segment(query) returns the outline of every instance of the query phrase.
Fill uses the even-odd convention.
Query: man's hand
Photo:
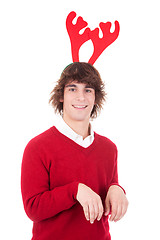
[[[107,216],[111,211],[111,215],[109,219],[111,221],[115,221],[115,222],[121,219],[125,214],[127,210],[128,206],[128,201],[124,192],[120,187],[116,185],[112,185],[109,189],[105,200],[105,216]]]
[[[83,208],[84,213],[87,220],[91,222],[89,223],[94,223],[95,218],[96,219],[99,221],[101,218],[103,214],[104,209],[103,208],[102,202],[100,196],[96,193],[90,188],[87,186],[81,183],[79,183],[78,188],[77,196],[76,197],[79,202]]]

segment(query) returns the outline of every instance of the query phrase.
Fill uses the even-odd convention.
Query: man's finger
[[[127,210],[128,204],[124,205],[122,207],[122,213],[121,218],[124,216]]]
[[[90,223],[94,223],[95,217],[95,209],[93,204],[91,202],[89,205],[89,215]]]
[[[128,204],[128,202],[124,202],[120,205],[119,206],[117,216],[115,220],[113,221],[117,221],[121,219],[125,214],[127,210]]]
[[[112,221],[113,221],[117,213],[117,207],[116,203],[112,203],[111,210],[111,215],[109,220]]]
[[[83,208],[84,214],[86,218],[87,221],[89,221],[89,210],[88,205],[85,205]]]
[[[104,215],[106,216],[109,215],[111,208],[109,200],[106,201],[105,211]]]
[[[102,203],[99,203],[98,208],[99,210],[97,218],[98,222],[100,220],[102,216],[104,211]]]
[[[99,206],[97,201],[94,205],[95,214],[94,218],[95,216],[95,219],[97,219],[99,215]]]
[[[120,219],[122,216],[122,206],[120,205],[117,206],[117,211],[116,215],[113,220],[113,221],[117,222],[116,221],[120,220]]]

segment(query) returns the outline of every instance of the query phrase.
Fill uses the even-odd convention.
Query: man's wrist
[[[113,183],[109,185],[108,190],[112,187],[119,187],[124,193],[125,195],[126,193],[126,192],[122,186],[117,183]]]

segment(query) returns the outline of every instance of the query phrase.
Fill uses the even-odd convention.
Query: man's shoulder
[[[49,143],[54,141],[54,135],[55,137],[53,130],[54,127],[50,127],[50,128],[46,130],[32,138],[31,139],[28,143],[27,142],[26,148],[38,148],[36,147],[40,148],[45,145],[49,144]]]
[[[95,132],[95,136],[97,139],[99,143],[100,144],[104,146],[107,146],[117,149],[117,147],[115,143],[110,139],[105,136],[99,134]]]

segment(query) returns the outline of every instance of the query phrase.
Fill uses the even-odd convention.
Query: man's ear
[[[59,101],[61,102],[64,102],[64,99],[62,98],[61,97]]]

